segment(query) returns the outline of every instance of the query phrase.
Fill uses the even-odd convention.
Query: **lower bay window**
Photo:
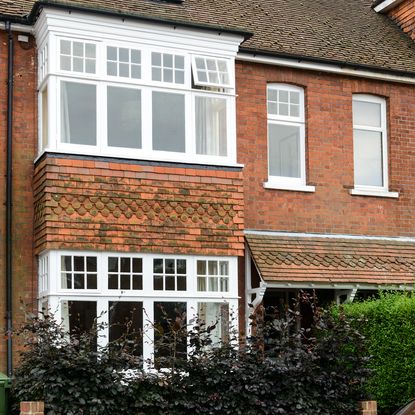
[[[210,337],[213,346],[229,340],[229,330],[238,326],[234,318],[238,303],[237,288],[237,262],[235,257],[213,257],[177,256],[150,254],[126,254],[60,251],[51,251],[39,256],[39,277],[41,281],[39,288],[39,308],[53,314],[71,334],[91,328],[95,321],[105,324],[96,341],[102,346],[118,339],[123,335],[128,322],[128,338],[135,344],[134,352],[146,362],[151,361],[155,364],[166,355],[166,350],[158,346],[161,335],[169,332],[169,320],[181,325],[184,331],[198,322],[203,324],[207,327],[212,326]],[[185,339],[177,344],[177,354],[185,355],[189,347]]]

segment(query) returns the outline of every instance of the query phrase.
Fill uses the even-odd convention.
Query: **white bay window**
[[[66,28],[67,22],[59,10],[48,11],[50,17],[38,23],[37,31],[41,33],[39,53],[39,131],[39,152],[52,151],[105,156],[115,156],[142,159],[231,165],[236,163],[235,97],[234,60],[241,37],[236,35],[221,36],[183,29],[183,33],[179,30],[160,26],[151,35],[138,23],[127,27],[115,21],[112,26],[104,19],[99,30],[88,18],[77,17],[77,21],[84,24]],[[53,22],[48,30],[40,29],[42,22],[47,25]],[[66,34],[56,28],[61,26]]]
[[[233,257],[213,257],[181,256],[150,254],[128,254],[64,251],[51,251],[39,256],[39,303],[42,310],[48,309],[64,326],[69,332],[74,333],[91,328],[95,321],[103,323],[105,327],[98,337],[97,342],[102,345],[120,338],[125,330],[125,322],[130,326],[128,334],[136,343],[135,352],[145,359],[157,359],[163,357],[164,350],[156,347],[161,332],[168,332],[168,320],[177,321],[190,328],[195,324],[198,317],[198,323],[211,328],[211,340],[213,346],[229,339],[229,330],[238,326],[230,317],[237,310],[238,300],[237,273],[237,259]],[[179,346],[178,353],[186,353],[188,343],[184,340]]]

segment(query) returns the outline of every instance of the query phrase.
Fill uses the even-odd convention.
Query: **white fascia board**
[[[363,240],[383,241],[400,242],[404,242],[415,243],[415,237],[410,237],[398,236],[394,237],[382,236],[352,235],[348,234],[329,234],[307,233],[281,232],[277,231],[255,230],[247,229],[243,231],[247,235],[256,235],[269,236],[284,237],[307,238],[319,238],[340,239]]]
[[[238,61],[242,61],[272,65],[293,68],[338,74],[341,75],[358,77],[372,79],[383,81],[411,84],[415,84],[415,73],[413,78],[409,77],[366,70],[347,68],[340,66],[342,65],[305,62],[298,59],[293,59],[263,56],[257,54],[244,52],[242,53],[238,53],[236,58]]]
[[[216,32],[210,29],[182,27],[178,24],[166,24],[154,22],[147,22],[121,17],[115,17],[101,16],[84,12],[60,10],[45,7],[35,26],[37,36],[41,37],[44,30],[57,35],[68,36],[74,36],[86,39],[92,39],[96,41],[125,41],[148,45],[187,51],[194,53],[212,54],[216,56],[235,57],[240,44],[244,40],[243,36],[225,32]]]
[[[385,0],[373,8],[375,9],[374,10],[379,13],[385,13],[398,5],[404,1],[402,0]]]

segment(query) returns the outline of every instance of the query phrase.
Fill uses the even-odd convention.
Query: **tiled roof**
[[[415,243],[400,242],[388,240],[348,239],[277,236],[258,234],[247,234],[246,238],[255,263],[262,277],[266,282],[317,283],[350,283],[373,284],[408,284],[413,285],[415,281]]]
[[[186,0],[181,4],[150,0],[49,0],[40,2],[44,4],[61,4],[135,16],[222,27],[230,29],[239,29],[253,33],[252,37],[245,41],[242,47],[251,51],[304,58],[314,60],[333,61],[387,70],[410,72],[415,75],[415,43],[405,36],[396,25],[385,16],[376,13],[371,7],[372,0]],[[0,0],[0,15],[28,16],[36,0]]]

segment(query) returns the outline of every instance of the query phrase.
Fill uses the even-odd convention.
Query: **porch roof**
[[[390,239],[375,239],[319,237],[287,236],[262,233],[246,234],[246,239],[254,262],[262,278],[268,283],[343,284],[400,285],[404,284],[415,285],[415,241],[402,241]]]

